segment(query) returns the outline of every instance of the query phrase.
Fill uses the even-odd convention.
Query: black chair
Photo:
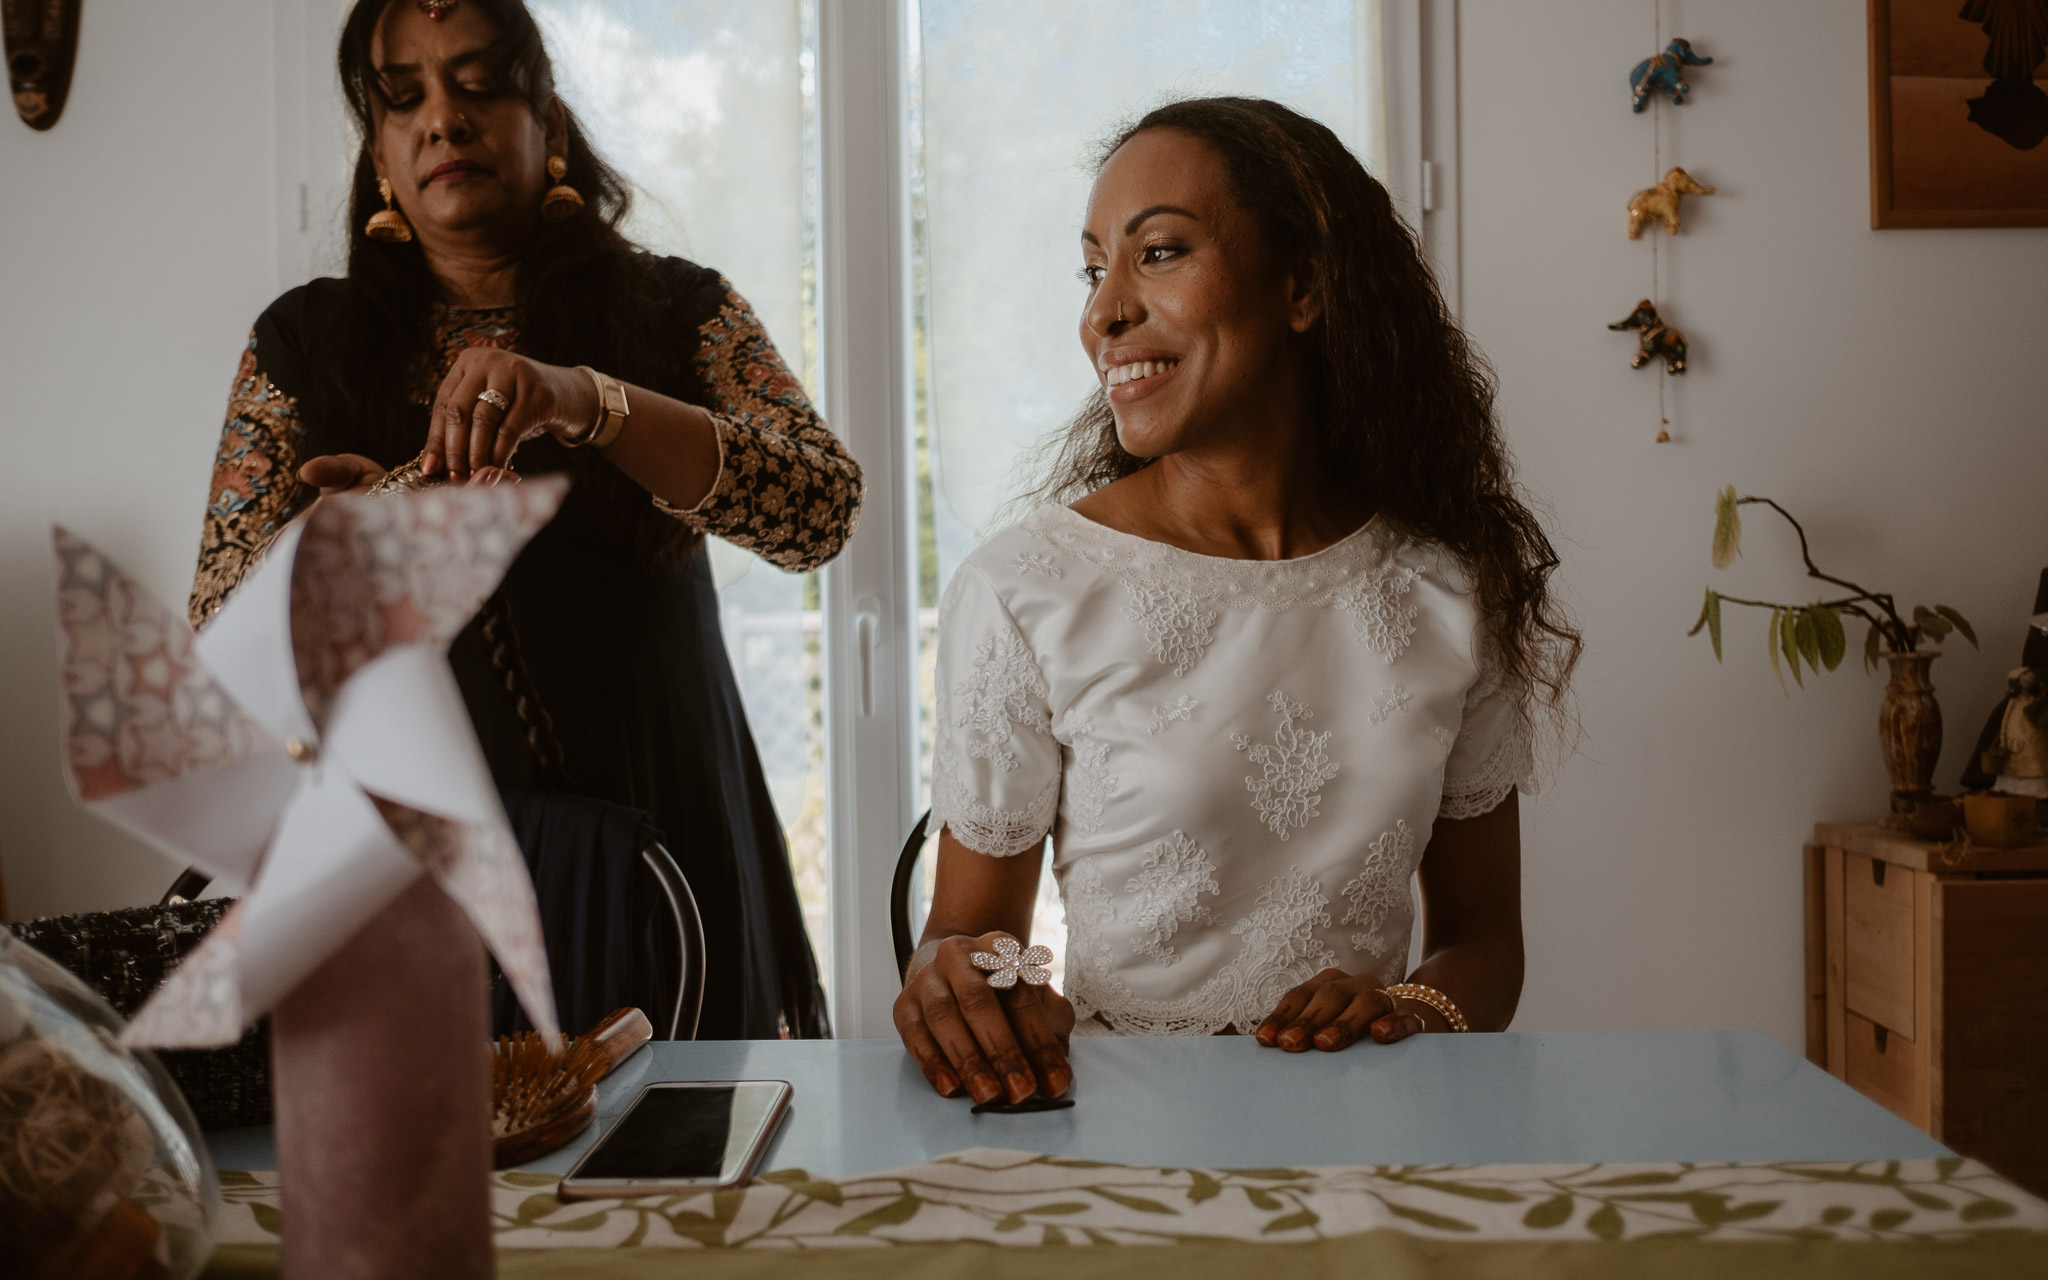
[[[679,947],[679,978],[676,984],[676,997],[668,1018],[668,1039],[693,1040],[698,1030],[703,1000],[706,962],[706,946],[698,905],[686,878],[667,847],[655,840],[641,850],[641,859],[656,879],[674,919]]]
[[[895,868],[891,891],[891,931],[900,982],[906,973],[909,960],[917,945],[911,931],[911,896],[915,885],[917,864],[926,838],[931,812],[928,808],[917,820],[903,846]]]

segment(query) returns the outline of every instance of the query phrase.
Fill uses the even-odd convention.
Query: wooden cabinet
[[[2048,1194],[2048,846],[2001,851],[1921,841],[1871,824],[1820,824],[1805,851],[1807,1057],[1960,1153],[1978,1158],[2037,1194]]]

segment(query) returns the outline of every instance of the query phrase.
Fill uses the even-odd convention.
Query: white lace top
[[[1109,529],[1062,506],[1048,506],[987,541],[957,571],[940,608],[933,816],[971,850],[1004,857],[1036,847],[1050,830],[1067,921],[1066,990],[1086,1030],[1186,1035],[1255,1027],[1289,988],[1328,966],[1400,979],[1414,916],[1409,883],[1436,819],[1486,814],[1532,774],[1526,698],[1482,675],[1482,626],[1465,572],[1448,552],[1400,535],[1378,519],[1322,552],[1281,562],[1212,558]]]

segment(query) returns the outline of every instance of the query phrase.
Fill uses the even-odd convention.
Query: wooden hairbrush
[[[501,1169],[533,1160],[564,1145],[590,1124],[596,1113],[596,1084],[653,1037],[651,1023],[637,1007],[617,1010],[584,1035],[572,1038],[561,1052],[551,1052],[536,1032],[499,1037],[492,1047],[494,1168]]]

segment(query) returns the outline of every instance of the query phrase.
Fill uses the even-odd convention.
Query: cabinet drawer
[[[1844,909],[1845,913],[1844,998],[1847,1009],[1911,1041],[1916,1035],[1914,1004],[1914,873],[1908,868],[1885,864],[1857,854],[1844,854]],[[1851,1033],[1850,1042],[1853,1048],[1857,1037]]]
[[[1927,1124],[1925,1112],[1927,1060],[1910,1038],[1887,1031],[1869,1020],[1850,1012],[1845,1018],[1846,1044],[1846,1083],[1923,1130]]]

